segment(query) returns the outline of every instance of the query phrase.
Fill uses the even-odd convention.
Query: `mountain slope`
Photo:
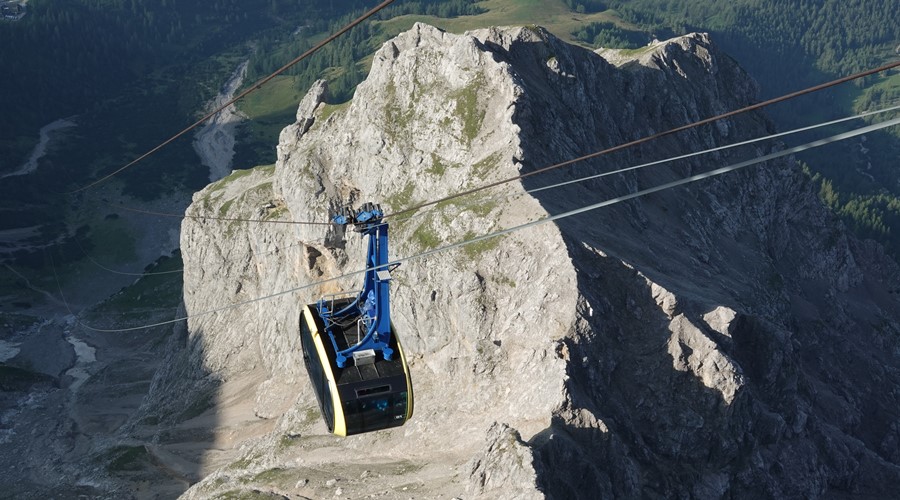
[[[188,327],[145,405],[159,414],[165,427],[185,419],[174,410],[196,396],[195,386],[219,395],[203,418],[212,419],[217,469],[187,493],[193,499],[236,490],[321,496],[476,496],[491,498],[634,496],[684,497],[817,496],[845,493],[884,495],[900,486],[897,447],[900,394],[888,389],[900,383],[900,312],[892,295],[900,272],[876,245],[852,240],[822,205],[794,162],[778,161],[687,189],[673,190],[445,253],[408,261],[394,275],[393,320],[409,355],[417,400],[415,417],[402,428],[342,440],[327,436],[302,367],[296,330],[299,307],[325,293],[353,288],[353,278],[210,314],[201,313],[360,269],[365,242],[335,227],[186,220],[181,231]],[[320,222],[340,206],[376,200],[390,212],[746,105],[758,90],[741,69],[700,33],[669,40],[615,67],[597,54],[564,43],[539,28],[503,28],[453,35],[419,24],[384,45],[375,56],[371,73],[348,105],[328,106],[325,85],[314,86],[299,107],[297,123],[282,131],[276,167],[234,174],[196,194],[187,214]],[[405,257],[454,241],[648,187],[779,147],[759,146],[529,195],[523,191],[555,181],[764,134],[771,126],[758,112],[683,133],[619,155],[495,188],[489,197],[466,197],[391,223],[392,257]],[[251,399],[259,422],[252,438],[241,434],[242,421],[228,419]]]

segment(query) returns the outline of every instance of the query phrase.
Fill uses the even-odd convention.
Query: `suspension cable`
[[[808,131],[837,124],[856,119],[860,119],[893,111],[900,110],[900,104],[886,108],[865,112],[852,116],[846,117],[735,143],[637,165],[592,175],[511,194],[501,194],[484,199],[483,202],[496,201],[521,197],[530,194],[613,175],[657,165],[720,151]],[[164,213],[131,208],[109,204],[112,206],[137,213],[171,217],[265,223],[291,223],[291,221],[279,221],[213,217],[201,216],[187,216],[183,214]],[[134,273],[117,271],[104,266],[91,257],[76,238],[76,242],[86,257],[98,267],[111,273],[134,276],[149,276],[182,272],[182,269],[159,272]],[[321,242],[325,239],[316,239],[281,247],[268,252],[254,253],[254,257],[275,253],[305,244]],[[395,220],[395,223],[405,222],[411,219],[426,215],[438,209],[436,206],[427,210],[403,216]],[[296,224],[315,224],[326,225],[326,223],[292,222]],[[465,210],[465,207],[458,207],[458,211]]]
[[[100,329],[91,327],[78,320],[79,324],[89,330],[100,332],[126,332],[168,325],[232,309],[253,303],[278,297],[365,273],[370,271],[387,268],[493,238],[612,205],[665,190],[695,182],[775,159],[865,134],[871,132],[900,124],[900,117],[845,132],[773,153],[653,187],[562,213],[515,226],[422,252],[381,265],[346,273],[339,276],[310,283],[272,294],[193,314],[166,321],[133,327],[116,329]]]
[[[849,121],[868,117],[893,111],[900,110],[900,104],[891,107],[865,112],[859,114],[803,127],[713,148],[658,160],[651,162],[584,177],[572,180],[528,190],[511,195],[500,195],[487,198],[489,200],[507,198],[511,196],[520,196],[599,178],[702,155],[800,133]],[[149,215],[186,219],[271,224],[322,225],[331,226],[331,222],[294,221],[221,217],[200,215],[192,215],[152,211],[107,203],[111,206],[127,211]],[[429,210],[401,217],[394,222],[402,222],[432,212],[436,207]],[[394,213],[391,217],[397,217],[405,211]]]
[[[893,111],[900,110],[900,105],[866,112],[855,115],[765,136],[747,140],[732,144],[726,145],[667,158],[582,177],[575,179],[510,194],[500,194],[482,199],[482,202],[487,202],[520,197],[530,194],[613,175],[641,169],[652,166],[676,161],[764,141],[787,136],[858,119],[864,118]],[[404,222],[412,218],[428,214],[439,209],[436,205],[429,209],[400,217],[394,222]],[[459,212],[466,208],[460,207]]]
[[[385,219],[416,212],[420,209],[515,181],[629,148],[686,130],[782,102],[900,66],[900,60],[879,67],[850,75],[742,108],[674,128],[586,155],[551,165],[529,172],[466,190],[434,200],[425,202],[384,216]],[[387,0],[324,41],[262,80],[224,105],[147,153],[116,171],[88,185],[70,192],[66,194],[80,192],[104,181],[145,158],[200,124],[229,105],[245,96],[337,37],[393,2],[395,0]],[[123,209],[166,217],[189,218],[255,223],[270,223],[316,225],[330,225],[330,222],[294,221],[268,221],[256,219],[236,219],[219,217],[195,216],[146,211],[122,207]]]

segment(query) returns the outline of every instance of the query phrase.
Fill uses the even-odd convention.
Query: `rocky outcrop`
[[[521,436],[514,430],[505,425],[495,423],[487,432],[487,448],[471,462],[467,492],[477,497],[504,498],[544,498],[537,489],[538,475],[533,464],[533,455],[528,445],[522,441]]]
[[[188,495],[198,498],[236,489],[309,496],[472,496],[488,498],[733,497],[816,497],[845,494],[883,496],[900,489],[897,418],[900,413],[900,311],[888,290],[897,289],[898,269],[875,245],[854,241],[818,201],[807,179],[791,161],[778,161],[685,189],[676,189],[427,257],[414,257],[430,249],[661,183],[779,147],[761,145],[530,194],[526,190],[624,165],[746,139],[770,131],[771,124],[759,113],[738,116],[618,154],[505,185],[392,220],[392,256],[407,259],[393,277],[393,320],[410,359],[417,401],[415,418],[402,428],[340,440],[326,436],[303,371],[295,328],[300,306],[325,293],[353,289],[355,278],[316,284],[361,267],[364,241],[334,226],[297,223],[324,220],[343,205],[379,200],[389,213],[746,105],[756,97],[756,86],[701,33],[677,38],[624,57],[598,54],[566,44],[539,28],[499,28],[454,35],[420,24],[384,45],[374,56],[371,73],[348,104],[328,104],[320,82],[303,101],[296,124],[282,131],[276,167],[235,174],[198,192],[188,213],[296,222],[245,225],[188,219],[183,225],[186,311],[192,315],[185,340],[197,372],[226,384],[255,379],[255,415],[274,420],[269,433],[243,441],[242,458],[194,487]],[[227,310],[222,307],[289,290],[293,292]],[[187,389],[171,378],[158,387]]]

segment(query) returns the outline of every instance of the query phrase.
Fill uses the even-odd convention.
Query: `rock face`
[[[159,375],[154,392],[160,405],[201,381],[250,386],[245,401],[272,427],[243,440],[242,459],[218,470],[187,492],[194,499],[243,488],[278,495],[527,498],[886,496],[900,490],[900,312],[890,291],[898,287],[898,268],[874,245],[853,240],[823,207],[796,163],[778,160],[749,170],[405,262],[394,274],[392,317],[411,362],[417,411],[403,428],[345,439],[328,437],[304,374],[296,330],[300,307],[323,294],[358,287],[358,277],[316,284],[362,267],[364,240],[335,226],[186,220],[182,231],[187,327],[175,370]],[[330,105],[321,82],[302,101],[296,123],[282,131],[276,166],[238,172],[196,194],[188,214],[298,222],[323,221],[341,206],[375,200],[392,212],[744,106],[755,98],[756,86],[701,33],[669,40],[629,56],[600,55],[566,44],[539,28],[489,29],[456,36],[419,23],[378,50],[369,76],[348,104]],[[724,152],[544,191],[525,193],[547,184],[762,135],[772,128],[762,114],[747,114],[599,159],[507,184],[391,220],[391,256],[402,259],[454,242],[641,189],[778,148],[776,144]],[[288,290],[294,291],[230,309],[220,308]]]

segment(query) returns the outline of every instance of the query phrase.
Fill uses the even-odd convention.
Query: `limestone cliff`
[[[358,279],[305,288],[264,301],[193,317],[172,357],[174,368],[160,374],[147,405],[174,408],[178,401],[215,386],[219,414],[252,402],[254,432],[233,431],[226,441],[241,449],[241,460],[221,463],[186,495],[195,499],[238,489],[289,496],[552,498],[673,497],[814,497],[847,493],[881,496],[900,489],[900,329],[897,302],[887,291],[898,288],[898,268],[874,245],[853,240],[818,201],[809,183],[793,161],[778,161],[683,189],[677,189],[406,263],[394,273],[393,320],[410,358],[416,397],[416,416],[402,428],[340,440],[326,435],[300,357],[296,327],[300,307],[323,293],[356,288]],[[539,28],[502,28],[452,35],[419,23],[385,45],[375,54],[370,75],[348,104],[328,104],[325,84],[314,85],[298,109],[297,123],[281,132],[277,165],[234,174],[196,194],[187,214],[288,221],[323,221],[340,206],[376,200],[390,212],[608,147],[748,104],[756,98],[756,86],[701,33],[680,37],[632,54],[600,55],[566,44]],[[525,179],[396,219],[391,224],[391,255],[397,258],[651,186],[779,147],[762,145],[532,194],[524,191],[561,180],[762,135],[772,126],[757,112],[679,134],[620,154]],[[182,228],[186,313],[194,315],[360,269],[365,244],[357,235],[329,226],[187,220]]]

